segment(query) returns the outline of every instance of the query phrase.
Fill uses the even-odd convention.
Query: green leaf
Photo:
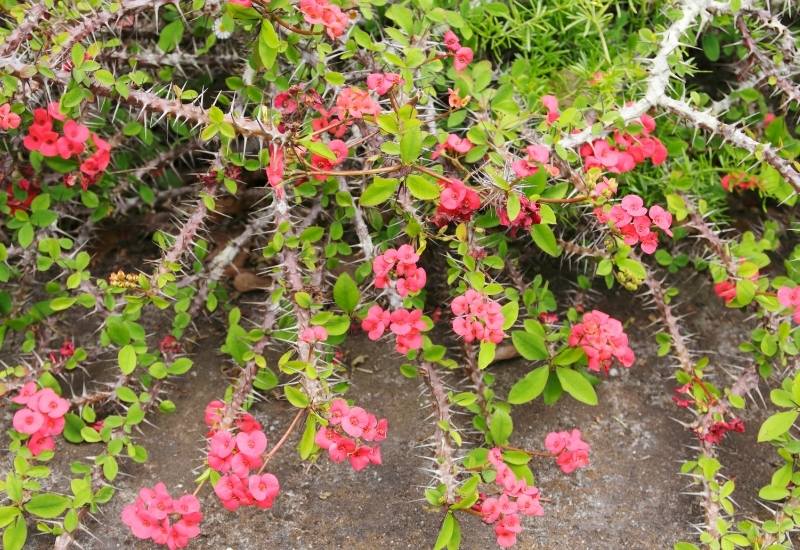
[[[533,370],[512,386],[508,396],[508,402],[515,405],[522,404],[532,401],[544,391],[550,372],[549,366],[545,365]]]
[[[27,526],[24,516],[18,515],[14,523],[5,529],[3,533],[3,550],[20,550],[24,547],[27,537]]]
[[[578,401],[591,405],[597,405],[598,401],[596,393],[590,382],[579,372],[571,369],[560,367],[556,367],[556,373],[559,381],[563,389]]]
[[[273,49],[277,49],[280,45],[280,40],[270,20],[268,19],[263,19],[260,34],[260,40],[262,40],[266,46]]]
[[[511,328],[517,320],[519,312],[519,306],[517,301],[510,301],[502,306],[501,311],[504,320],[503,325],[503,330],[507,330]]]
[[[386,201],[393,196],[399,184],[399,180],[392,178],[387,178],[375,177],[372,182],[366,188],[360,198],[360,204],[363,206],[376,206]]]
[[[334,302],[344,311],[351,314],[355,309],[360,299],[360,293],[354,281],[350,275],[346,272],[339,275],[333,289]]]
[[[705,54],[708,59],[713,62],[719,61],[720,53],[720,44],[718,35],[711,32],[706,32],[702,37],[702,46]]]
[[[521,205],[519,197],[517,194],[512,192],[507,196],[506,210],[509,220],[513,222],[517,218],[519,214],[521,209]]]
[[[61,515],[70,504],[70,499],[66,497],[52,493],[42,493],[34,496],[24,506],[25,510],[32,514],[42,518],[49,519],[55,518]]]
[[[0,528],[4,528],[12,522],[15,518],[19,516],[20,512],[19,508],[15,506],[0,506]]]
[[[132,373],[136,367],[137,363],[137,356],[135,350],[132,345],[125,345],[118,353],[118,363],[123,374],[128,375]]]
[[[410,174],[406,179],[406,184],[411,194],[416,198],[422,200],[434,200],[438,198],[440,193],[440,189],[439,185],[420,175],[414,174]]]
[[[315,445],[316,425],[316,420],[312,415],[308,415],[306,422],[306,425],[302,436],[298,445],[298,451],[301,459],[305,460],[312,454]]]
[[[61,311],[69,308],[76,302],[76,298],[63,296],[65,297],[57,297],[50,301],[50,308],[54,311]]]
[[[443,521],[437,537],[437,539],[434,545],[434,550],[439,550],[449,545],[455,529],[456,520],[452,512],[448,511]]]
[[[26,221],[19,229],[17,235],[17,239],[21,247],[26,248],[33,242],[34,234],[34,229],[32,224]]]
[[[184,30],[184,26],[181,19],[176,19],[163,28],[160,34],[158,44],[159,49],[166,53],[174,49],[180,42],[182,38]]]
[[[798,416],[798,411],[793,410],[774,414],[765,420],[760,429],[757,438],[757,442],[771,441],[786,433],[793,425]]]
[[[495,356],[496,346],[493,342],[483,341],[480,345],[478,359],[478,367],[480,370],[484,369],[489,366],[494,359]]]
[[[557,243],[556,238],[550,226],[542,224],[537,224],[532,227],[531,234],[535,243],[546,253],[554,257],[558,257],[561,253],[561,250]]]
[[[418,160],[422,149],[422,144],[426,134],[417,127],[412,127],[406,129],[401,138],[400,143],[400,157],[403,164],[412,164]]]
[[[288,401],[294,406],[300,408],[307,408],[309,404],[309,400],[305,393],[293,386],[288,385],[284,387],[284,392],[286,396]]]
[[[328,145],[321,141],[315,141],[309,138],[301,141],[302,144],[312,153],[331,161],[335,161],[337,158],[336,154],[328,146]]]
[[[502,445],[506,443],[513,430],[513,423],[509,413],[502,409],[497,408],[492,415],[490,421],[490,433],[495,444],[498,445]]]
[[[542,336],[524,331],[512,331],[512,342],[515,348],[520,354],[524,358],[530,361],[547,359],[549,356],[544,339]]]

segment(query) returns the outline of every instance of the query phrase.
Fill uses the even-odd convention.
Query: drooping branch
[[[436,420],[435,426],[434,441],[436,448],[435,456],[437,464],[436,468],[438,481],[445,486],[445,495],[447,503],[451,504],[455,502],[458,485],[457,477],[458,469],[454,448],[449,434],[443,429],[441,425],[448,426],[452,423],[447,393],[443,382],[432,363],[423,362],[420,367],[420,371],[430,396]]]

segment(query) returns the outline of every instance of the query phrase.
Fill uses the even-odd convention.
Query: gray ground
[[[695,498],[682,494],[689,481],[677,474],[681,460],[689,456],[693,437],[672,419],[687,416],[670,402],[672,364],[655,356],[650,314],[626,295],[601,307],[626,322],[638,360],[630,371],[616,372],[598,388],[600,404],[592,408],[566,398],[550,408],[539,402],[515,409],[515,445],[540,449],[547,431],[580,427],[592,448],[590,467],[568,477],[547,461],[532,464],[546,501],[544,518],[527,518],[517,548],[630,549],[668,548],[691,533],[691,522],[699,517]],[[359,334],[348,343],[349,356],[366,355],[366,361],[354,370],[352,394],[362,405],[390,419],[390,436],[383,446],[384,464],[358,473],[324,459],[311,468],[300,465],[290,445],[276,457],[270,469],[279,477],[283,489],[272,511],[249,509],[231,513],[221,509],[211,491],[205,490],[203,534],[191,547],[220,549],[281,548],[427,548],[433,545],[441,516],[420,499],[429,477],[420,469],[425,463],[419,445],[432,431],[424,420],[429,412],[421,406],[419,383],[398,375],[399,357],[388,343],[372,343]],[[196,366],[190,376],[176,384],[177,413],[157,417],[157,428],[147,427],[143,438],[152,458],[145,466],[128,464],[118,482],[119,493],[90,527],[94,537],[83,534],[79,542],[86,549],[149,548],[129,535],[118,518],[122,505],[134,499],[137,488],[163,480],[174,493],[192,489],[192,469],[200,465],[204,432],[202,409],[208,401],[219,396],[225,384],[218,331],[210,329],[193,354]],[[681,312],[688,313],[688,327],[704,335],[698,346],[716,355],[716,363],[726,366],[743,362],[735,347],[747,325],[735,312],[725,312],[707,286],[700,286],[693,296],[683,296]],[[759,513],[753,496],[768,479],[773,453],[754,444],[759,420],[746,415],[747,432],[728,436],[722,452],[727,475],[737,478],[736,500],[744,512]],[[255,407],[255,414],[265,425],[273,443],[293,416],[286,404],[272,399]],[[492,529],[473,517],[463,519],[463,549],[495,548]],[[523,361],[511,361],[495,366],[500,394],[531,367]],[[38,536],[30,547],[47,548],[52,539]]]

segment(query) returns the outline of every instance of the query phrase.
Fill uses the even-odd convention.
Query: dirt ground
[[[689,537],[700,512],[695,498],[684,494],[690,480],[678,474],[681,460],[691,456],[692,437],[675,419],[688,419],[670,400],[672,367],[669,359],[655,357],[653,314],[625,294],[596,305],[625,322],[638,360],[631,370],[617,369],[598,387],[599,405],[591,408],[566,397],[550,408],[538,402],[514,409],[514,445],[541,449],[547,431],[580,427],[592,447],[590,467],[567,477],[549,461],[531,463],[546,501],[544,518],[527,518],[517,548],[626,549],[671,548],[674,542]],[[419,382],[399,376],[400,359],[388,342],[372,343],[359,333],[348,340],[348,356],[366,355],[366,361],[353,371],[351,394],[363,405],[389,419],[390,437],[383,443],[383,465],[355,473],[346,465],[336,465],[323,458],[317,465],[301,466],[289,444],[272,462],[271,471],[278,476],[283,490],[271,511],[248,509],[233,513],[223,510],[210,490],[203,491],[204,532],[191,547],[241,550],[257,548],[305,549],[310,548],[430,548],[442,516],[424,502],[422,493],[430,478],[425,472],[427,449],[420,447],[432,431]],[[202,409],[209,400],[219,397],[225,386],[220,328],[210,321],[192,354],[196,366],[186,378],[176,382],[172,398],[178,409],[173,415],[161,415],[142,434],[151,459],[144,465],[127,464],[116,483],[118,494],[79,538],[80,545],[88,550],[150,547],[132,537],[118,518],[123,505],[133,500],[139,487],[163,480],[172,492],[190,491],[203,454]],[[693,293],[680,297],[680,312],[687,315],[687,329],[704,336],[695,345],[715,359],[711,362],[731,369],[744,360],[735,348],[748,324],[737,312],[724,311],[706,284],[686,284]],[[762,410],[746,414],[747,433],[729,436],[722,449],[726,475],[737,479],[736,501],[745,514],[760,513],[755,498],[758,488],[768,481],[769,463],[775,458],[768,448],[754,444]],[[263,422],[272,442],[276,441],[293,415],[286,403],[270,397],[254,407],[254,414]],[[495,548],[492,529],[473,516],[462,519],[463,549]],[[493,366],[501,396],[531,366],[523,360],[513,360]],[[53,539],[37,534],[29,547],[48,548]],[[458,418],[466,426],[466,416]]]

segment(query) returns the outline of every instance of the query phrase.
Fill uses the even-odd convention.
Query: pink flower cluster
[[[323,341],[327,340],[328,336],[328,332],[324,327],[320,326],[308,326],[301,332],[299,337],[301,341],[311,344],[318,341]]]
[[[311,164],[314,170],[325,172],[330,171],[335,167],[342,163],[346,159],[349,152],[346,143],[338,139],[334,139],[327,143],[328,148],[335,154],[336,158],[332,160],[316,154],[312,154],[311,159]],[[319,181],[325,181],[329,175],[321,174],[315,174],[314,178]]]
[[[514,473],[504,462],[500,448],[492,448],[489,453],[488,459],[496,471],[495,482],[502,490],[501,496],[485,498],[479,503],[479,512],[484,522],[495,525],[494,529],[497,543],[500,547],[509,548],[515,544],[517,534],[523,531],[519,514],[531,516],[544,516],[544,511],[540,502],[540,493],[538,488],[528,485],[524,479],[517,479]]]
[[[267,438],[260,423],[249,413],[240,413],[236,420],[237,433],[235,435],[227,429],[221,429],[219,425],[225,405],[222,401],[215,400],[208,404],[205,411],[205,422],[210,427],[209,436],[209,446],[207,460],[210,468],[224,474],[213,488],[226,510],[234,511],[243,506],[256,506],[263,509],[271,508],[280,488],[277,478],[271,474],[250,473],[254,470],[259,471],[264,464],[262,456],[267,448]]]
[[[315,437],[315,443],[321,448],[327,451],[331,461],[338,463],[348,460],[352,468],[356,471],[360,471],[370,464],[380,465],[382,461],[380,445],[371,446],[365,445],[364,441],[378,443],[386,439],[388,430],[388,422],[385,418],[379,420],[372,414],[357,406],[350,407],[344,399],[338,398],[332,401],[328,417],[329,424],[320,428]]]
[[[546,95],[541,98],[542,105],[547,109],[547,124],[552,125],[560,116],[558,99],[552,95]]]
[[[411,350],[419,349],[422,344],[422,337],[421,332],[426,328],[426,324],[422,321],[422,310],[418,309],[410,310],[400,309],[390,312],[376,305],[370,308],[361,325],[363,330],[367,332],[370,340],[378,340],[388,328],[396,336],[395,350],[404,355]]]
[[[550,152],[548,148],[542,145],[534,144],[526,146],[526,158],[517,160],[513,163],[512,168],[517,178],[525,178],[536,174],[541,166],[545,168],[551,176],[556,176],[560,173],[557,167],[548,164]]]
[[[545,448],[556,457],[556,463],[564,473],[569,474],[580,468],[588,467],[590,446],[581,439],[581,433],[578,429],[574,429],[570,432],[550,432],[545,439]]]
[[[18,432],[31,436],[27,443],[28,448],[34,456],[38,456],[42,451],[55,449],[55,442],[53,437],[62,433],[65,423],[65,416],[70,406],[69,401],[60,397],[50,388],[38,389],[35,382],[30,381],[24,385],[16,396],[12,398],[12,402],[26,406],[14,414],[12,422],[13,428]]]
[[[11,111],[11,107],[9,103],[6,103],[0,106],[0,129],[6,131],[11,129],[15,129],[19,126],[21,119],[19,115]]]
[[[468,138],[460,138],[458,135],[450,133],[443,143],[438,144],[435,150],[431,155],[431,159],[435,160],[445,153],[454,153],[458,155],[467,153],[472,149],[473,145]]]
[[[641,135],[637,136],[616,131],[614,135],[614,146],[604,139],[599,139],[581,146],[580,153],[583,158],[585,170],[597,167],[613,173],[623,173],[631,171],[639,164],[648,159],[656,166],[662,164],[666,159],[668,153],[662,142],[656,137],[649,136],[651,132],[655,130],[656,126],[655,120],[648,115],[643,115],[640,119],[643,129]]]
[[[442,187],[436,212],[432,220],[434,224],[440,227],[446,225],[451,222],[456,222],[469,221],[472,217],[473,213],[479,209],[481,205],[479,196],[477,192],[463,184],[460,180],[451,179],[447,180],[440,180],[438,184]]]
[[[377,102],[369,95],[368,91],[355,87],[349,87],[342,90],[337,97],[336,102],[336,107],[333,114],[335,114],[341,119],[345,119],[345,113],[354,118],[361,119],[365,115],[376,115],[380,113],[380,108]]]
[[[380,96],[387,94],[392,87],[402,85],[404,81],[400,75],[396,73],[372,73],[367,76],[367,85],[368,89],[373,91]]]
[[[39,108],[34,111],[34,119],[23,141],[23,145],[30,151],[36,151],[47,157],[54,157],[58,156],[64,159],[81,156],[86,148],[86,144],[90,137],[95,148],[95,152],[83,160],[80,166],[82,178],[81,184],[84,190],[91,184],[95,182],[99,176],[107,167],[110,161],[110,145],[83,125],[71,119],[66,119],[59,109],[59,104],[54,102],[49,104],[47,109]],[[53,129],[53,121],[61,121],[63,136]],[[67,184],[71,185],[74,179],[66,179]]]
[[[342,35],[349,24],[349,19],[339,6],[332,4],[327,0],[300,0],[299,7],[304,16],[305,21],[312,25],[319,24],[324,26],[329,37],[333,40]]]
[[[619,321],[600,311],[594,310],[584,314],[581,322],[572,326],[568,340],[568,346],[581,346],[588,358],[588,369],[599,373],[601,369],[607,372],[614,357],[626,368],[631,367],[635,360],[634,351],[628,346],[628,338],[623,329],[622,325]]]
[[[609,223],[619,231],[627,245],[634,246],[640,243],[642,251],[648,254],[654,253],[658,245],[658,234],[652,230],[652,226],[659,228],[668,235],[673,236],[670,229],[672,222],[672,215],[659,205],[654,205],[648,210],[644,205],[643,199],[637,195],[628,195],[623,197],[620,204],[615,205],[608,210],[598,206],[594,211],[595,215],[601,223]]]
[[[539,207],[537,203],[528,199],[527,197],[519,196],[520,206],[520,211],[515,219],[512,222],[508,216],[507,207],[504,207],[498,211],[499,220],[501,225],[511,228],[510,233],[515,238],[519,229],[529,230],[532,225],[541,223],[541,217]]]
[[[721,421],[713,423],[706,431],[705,433],[697,433],[700,439],[711,444],[719,444],[724,438],[728,431],[733,431],[743,433],[745,430],[745,424],[741,419],[734,417],[729,421]]]
[[[451,304],[451,309],[455,317],[452,322],[452,327],[455,333],[461,336],[467,342],[479,341],[492,342],[496,344],[501,342],[505,336],[503,329],[504,318],[499,303],[473,289],[469,289],[462,295],[455,298]]]
[[[390,286],[392,271],[394,271],[394,286],[398,294],[403,297],[417,293],[423,289],[427,281],[425,269],[416,265],[420,257],[411,245],[405,244],[396,249],[390,248],[373,260],[372,268],[375,275],[374,282],[376,288],[382,289]]]
[[[144,540],[150,539],[157,544],[165,545],[171,550],[187,547],[190,539],[197,537],[200,533],[200,524],[203,518],[200,502],[195,495],[185,494],[177,499],[173,499],[163,483],[159,482],[152,488],[145,487],[140,490],[137,499],[123,509],[121,517],[124,524],[128,526],[135,537]]]
[[[454,69],[458,72],[463,71],[473,59],[474,55],[471,48],[461,46],[459,38],[449,29],[444,35],[443,42],[445,46],[451,53],[454,58]]]
[[[777,290],[777,297],[779,302],[784,308],[791,309],[793,314],[793,319],[795,323],[800,323],[800,287],[796,287],[792,288],[788,287],[783,287]]]

